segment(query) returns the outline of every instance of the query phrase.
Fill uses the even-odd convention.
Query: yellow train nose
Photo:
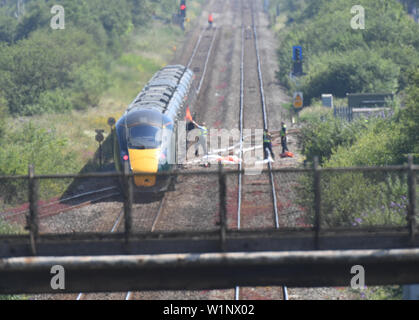
[[[157,173],[159,161],[160,149],[146,149],[146,150],[128,149],[129,155],[131,168],[134,173]],[[145,176],[137,176],[133,179],[136,186],[150,187],[155,185],[156,181],[156,176],[155,175]]]

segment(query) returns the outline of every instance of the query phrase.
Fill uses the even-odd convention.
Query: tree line
[[[126,40],[136,27],[147,25],[155,14],[170,16],[175,9],[175,2],[168,0],[122,0],[118,1],[106,0],[26,0],[22,16],[16,16],[16,1],[2,0],[0,10],[0,109],[12,115],[23,115],[27,116],[49,112],[61,112],[72,109],[81,109],[97,105],[101,94],[109,85],[107,71],[111,61],[121,54]],[[50,27],[52,17],[51,8],[55,5],[61,5],[65,10],[65,30],[55,30]]]
[[[365,29],[352,29],[351,22],[355,15],[350,12],[353,4],[343,0],[295,1],[279,0],[280,7],[287,12],[288,17],[285,26],[279,34],[280,45],[278,50],[279,68],[278,77],[290,90],[295,89],[294,83],[288,77],[292,67],[292,46],[301,45],[303,49],[304,69],[305,75],[301,80],[301,88],[305,95],[305,100],[308,104],[313,98],[318,99],[322,93],[331,93],[338,97],[345,97],[347,93],[376,92],[401,92],[406,88],[408,74],[411,69],[419,65],[419,25],[407,16],[405,8],[395,0],[384,1],[376,0],[361,0],[356,3],[365,9]]]

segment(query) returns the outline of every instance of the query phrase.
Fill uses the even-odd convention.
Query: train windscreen
[[[162,138],[162,128],[154,126],[146,125],[140,125],[129,128],[128,147],[132,149],[156,149],[161,146]]]

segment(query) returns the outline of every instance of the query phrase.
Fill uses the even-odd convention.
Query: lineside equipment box
[[[349,108],[368,108],[383,107],[387,107],[387,100],[393,100],[394,94],[392,93],[373,94],[367,93],[363,93],[361,94],[347,94]]]

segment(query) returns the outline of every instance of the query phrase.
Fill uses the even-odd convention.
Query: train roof
[[[157,110],[153,109],[147,109],[143,108],[135,107],[126,115],[120,120],[124,122],[128,128],[135,126],[144,124],[147,125],[152,125],[158,127],[163,127],[164,125],[173,124],[173,119],[163,114]]]
[[[158,113],[173,120],[177,117],[179,111],[187,97],[192,85],[193,77],[192,71],[181,65],[169,65],[156,72],[155,74],[145,86],[130,105],[127,110],[124,116],[127,120],[127,125],[128,125],[136,120],[129,120],[134,119],[141,114],[153,113],[155,118],[157,113]],[[143,112],[138,111],[143,110]]]

